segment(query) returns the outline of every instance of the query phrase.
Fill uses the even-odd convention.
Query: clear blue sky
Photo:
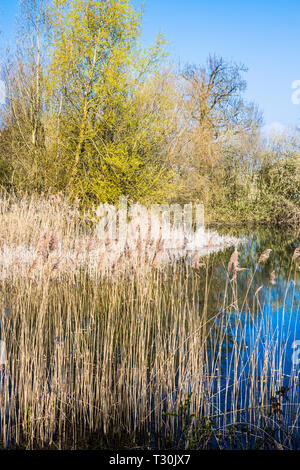
[[[215,53],[244,64],[250,69],[246,76],[248,83],[247,98],[256,102],[264,113],[265,121],[268,126],[275,122],[285,125],[295,125],[300,117],[300,105],[293,105],[291,99],[292,91],[291,86],[293,81],[300,79],[300,0],[155,0],[146,0],[144,10],[144,25],[143,40],[145,44],[151,44],[158,32],[163,33],[169,42],[169,50],[172,59],[177,62],[203,64],[209,53]],[[0,0],[0,45],[12,38],[12,32],[14,28],[17,0]],[[143,0],[132,0],[135,5],[141,5]]]

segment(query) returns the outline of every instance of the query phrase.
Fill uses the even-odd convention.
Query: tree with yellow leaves
[[[162,148],[169,120],[168,88],[161,85],[158,77],[164,55],[163,38],[158,37],[155,46],[143,52],[139,45],[141,14],[135,11],[129,0],[53,0],[48,11],[50,56],[47,78],[49,101],[49,121],[52,126],[51,149],[58,175],[58,185],[72,194],[89,200],[115,202],[121,194],[135,200],[159,199],[169,188],[170,174],[163,162]]]

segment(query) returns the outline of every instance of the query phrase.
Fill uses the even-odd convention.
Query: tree
[[[2,155],[5,155],[6,164],[9,168],[15,184],[24,189],[35,187],[41,190],[45,185],[46,171],[41,171],[45,166],[45,131],[43,119],[44,98],[43,77],[43,60],[44,8],[44,0],[22,0],[22,17],[16,49],[13,54],[8,51],[4,73],[4,79],[7,91],[7,99],[1,114],[2,128],[0,140]]]
[[[237,131],[240,125],[245,126],[246,120],[246,109],[245,104],[241,96],[246,87],[246,82],[242,77],[242,73],[248,71],[244,66],[229,62],[215,56],[209,56],[206,68],[188,65],[183,72],[182,76],[187,83],[186,92],[186,98],[191,110],[191,117],[201,125],[210,126],[216,137],[230,128],[235,128]]]
[[[265,150],[263,154],[258,174],[259,197],[257,201],[259,206],[272,207],[272,212],[265,215],[266,219],[271,218],[278,222],[285,221],[294,217],[298,224],[300,219],[300,144],[298,135],[287,133],[273,135],[265,145]]]
[[[214,56],[209,56],[206,67],[196,66],[186,66],[183,72],[179,72],[178,87],[178,131],[175,138],[174,159],[178,166],[179,180],[184,181],[182,193],[183,199],[200,199],[208,206],[214,201],[218,205],[220,194],[225,191],[226,179],[230,174],[230,180],[235,179],[234,183],[230,183],[231,189],[237,188],[238,173],[243,161],[245,169],[248,165],[245,152],[246,142],[256,139],[261,121],[261,117],[255,105],[244,102],[242,94],[246,87],[246,83],[242,76],[246,69],[243,65],[239,65]]]
[[[151,94],[151,82],[157,83],[158,67],[162,64],[163,52],[163,39],[159,37],[154,46],[147,51],[141,51],[139,44],[141,17],[133,8],[128,0],[53,0],[48,12],[50,39],[50,58],[47,76],[50,112],[49,121],[53,123],[52,136],[52,153],[59,170],[59,185],[74,195],[90,198],[95,201],[104,200],[114,202],[121,193],[135,199],[153,197],[155,192],[162,193],[170,176],[160,156],[156,152],[159,140],[164,140],[165,126],[167,122],[168,106],[165,100],[165,89],[159,88],[160,95],[155,97],[152,107],[147,105]]]

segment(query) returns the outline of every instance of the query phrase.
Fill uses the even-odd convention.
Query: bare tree
[[[43,118],[44,108],[44,94],[42,69],[43,56],[44,12],[45,4],[44,0],[23,0],[21,4],[21,20],[19,24],[19,30],[18,37],[14,51],[7,50],[4,74],[8,98],[6,105],[2,111],[2,124],[1,141],[9,155],[11,165],[14,173],[18,175],[20,185],[26,187],[27,182],[35,180],[40,187],[42,178],[40,162],[43,158],[45,146],[45,134]]]

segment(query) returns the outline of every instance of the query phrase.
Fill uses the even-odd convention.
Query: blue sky
[[[264,113],[265,123],[269,126],[273,123],[295,126],[300,118],[300,106],[292,103],[292,83],[300,78],[300,0],[150,0],[145,0],[144,12],[143,42],[150,45],[159,31],[168,39],[171,59],[182,64],[188,63],[203,64],[209,53],[215,53],[229,59],[244,63],[249,69],[246,78],[248,82],[247,99],[256,102]],[[17,0],[0,0],[0,46],[12,38],[15,20]],[[137,7],[143,4],[142,0],[132,0]]]

